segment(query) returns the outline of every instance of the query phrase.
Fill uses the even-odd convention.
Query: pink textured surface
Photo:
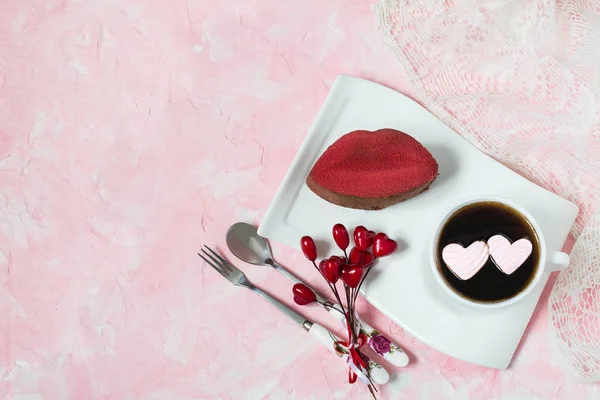
[[[225,229],[236,220],[259,221],[327,93],[330,82],[341,72],[369,79],[407,92],[398,64],[380,42],[368,2],[323,0],[241,1],[4,0],[0,2],[0,233],[1,304],[4,311],[0,324],[0,398],[26,400],[57,399],[242,399],[367,398],[365,387],[347,385],[345,369],[337,359],[254,294],[227,283],[195,256],[202,242],[223,249]],[[511,368],[505,372],[481,368],[454,360],[418,343],[364,302],[359,306],[364,318],[409,349],[414,362],[396,373],[391,383],[380,390],[380,398],[467,399],[597,399],[597,387],[573,383],[548,358],[545,295]],[[243,266],[253,281],[290,303],[290,285],[284,278],[264,268]],[[274,245],[279,260],[322,289],[323,285],[298,252]],[[321,322],[332,323],[320,309],[308,309],[309,314]]]

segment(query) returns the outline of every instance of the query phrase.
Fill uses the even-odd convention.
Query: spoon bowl
[[[262,265],[273,266],[274,261],[270,247],[267,241],[262,236],[258,235],[257,228],[247,223],[240,222],[231,226],[228,230],[226,236],[226,241],[229,249],[236,257],[245,262],[256,265]]]

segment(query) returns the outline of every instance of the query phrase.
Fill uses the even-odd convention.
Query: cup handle
[[[546,269],[548,272],[555,271],[559,271],[564,269],[568,266],[570,262],[570,258],[568,254],[563,252],[553,252],[548,259],[546,265]]]

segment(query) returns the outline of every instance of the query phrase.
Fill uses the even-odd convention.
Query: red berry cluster
[[[348,294],[346,298],[348,307],[359,290],[361,285],[377,258],[385,256],[395,251],[397,247],[397,242],[389,238],[385,233],[376,233],[362,226],[356,227],[353,233],[354,245],[348,254],[347,250],[350,244],[349,233],[343,224],[339,223],[333,226],[332,232],[335,243],[344,252],[343,256],[334,255],[321,260],[317,266],[315,262],[317,258],[317,250],[313,239],[309,236],[303,236],[300,241],[302,250],[307,259],[311,261],[329,284],[340,303],[339,295],[335,286],[338,280],[342,281]],[[296,284],[293,289],[295,302],[301,305],[313,302],[317,299],[311,289],[301,284]]]
[[[360,330],[360,324],[355,309],[355,302],[361,286],[377,259],[395,251],[397,247],[397,242],[389,238],[385,233],[375,233],[362,226],[356,227],[353,233],[354,245],[348,254],[347,250],[350,245],[349,234],[345,226],[339,223],[333,226],[332,233],[336,244],[343,252],[343,256],[333,255],[320,261],[317,267],[317,252],[314,240],[309,236],[302,236],[301,241],[301,248],[306,257],[326,280],[336,299],[338,304],[332,307],[344,315],[348,333],[348,342],[335,342],[348,350],[350,359],[355,366],[366,372],[369,383],[368,387],[375,399],[374,389],[368,369],[364,369],[368,364],[360,350],[366,339]],[[300,305],[305,305],[316,301],[316,295],[310,288],[303,284],[297,284],[293,286],[294,301]],[[358,376],[349,366],[349,382],[354,383]],[[338,291],[336,284],[341,280],[343,284],[343,291]],[[341,299],[340,292],[345,295],[345,304]]]

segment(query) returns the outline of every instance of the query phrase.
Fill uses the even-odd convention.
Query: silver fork
[[[336,351],[337,343],[340,339],[319,324],[309,320],[260,289],[255,286],[248,280],[243,272],[223,258],[205,244],[204,249],[200,249],[203,254],[197,253],[203,260],[230,282],[237,286],[242,286],[256,293],[274,306],[299,325],[326,346],[331,351],[341,357],[342,355]],[[388,382],[389,378],[388,372],[376,362],[369,360],[367,367],[372,381],[377,384],[384,384]]]

